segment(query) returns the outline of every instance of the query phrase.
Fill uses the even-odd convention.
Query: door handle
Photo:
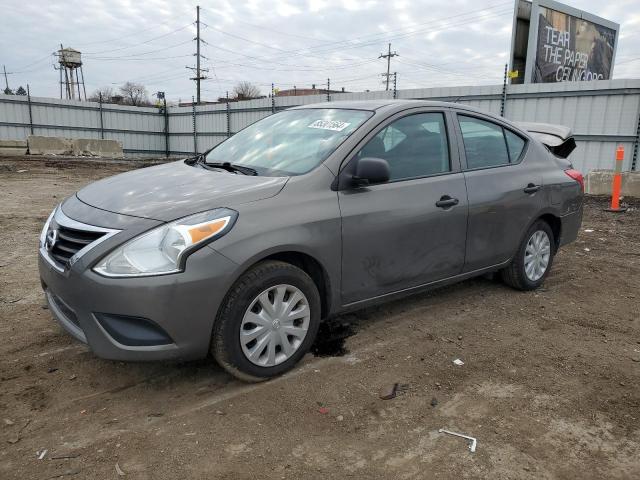
[[[443,195],[440,199],[440,200],[435,203],[436,207],[443,208],[447,208],[452,207],[458,204],[459,202],[458,198],[453,198],[448,195]]]
[[[530,183],[524,188],[524,192],[528,194],[532,194],[535,193],[540,190],[541,186],[540,185],[536,185],[532,183]]]

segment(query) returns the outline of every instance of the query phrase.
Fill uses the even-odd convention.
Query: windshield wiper
[[[239,165],[234,165],[229,162],[209,163],[202,160],[198,160],[197,163],[199,163],[206,168],[210,167],[223,169],[232,172],[242,173],[242,174],[246,175],[257,176],[257,171],[250,167]]]
[[[192,166],[200,164],[204,162],[206,157],[206,153],[202,153],[192,157],[185,159],[185,163]]]

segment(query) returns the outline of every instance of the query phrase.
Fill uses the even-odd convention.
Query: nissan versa
[[[582,217],[583,179],[566,158],[576,146],[568,127],[538,124],[516,124],[463,105],[422,101],[381,100],[310,105],[286,110],[254,123],[201,156],[125,173],[93,183],[65,200],[48,218],[40,237],[39,270],[49,307],[61,326],[101,357],[120,360],[194,359],[211,354],[227,371],[248,382],[266,379],[290,370],[312,345],[322,319],[352,309],[487,273],[498,272],[505,283],[519,290],[533,290],[544,282],[558,248],[576,239]]]

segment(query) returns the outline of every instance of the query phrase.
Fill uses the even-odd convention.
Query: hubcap
[[[524,262],[525,272],[528,279],[535,282],[541,278],[545,273],[548,267],[550,256],[550,239],[546,232],[542,230],[537,230],[530,238],[527,243]]]
[[[308,301],[303,292],[295,286],[283,284],[268,288],[254,299],[245,313],[240,328],[240,341],[243,352],[247,359],[258,366],[269,367],[277,365],[289,359],[298,349],[304,340],[308,331],[310,320],[310,309]]]

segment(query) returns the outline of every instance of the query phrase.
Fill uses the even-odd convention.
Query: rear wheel
[[[308,350],[315,339],[320,319],[320,297],[316,286],[311,278],[302,270],[288,263],[277,261],[264,261],[246,272],[232,287],[222,307],[214,329],[212,341],[212,352],[218,363],[234,376],[246,381],[262,381],[290,370]]]
[[[509,266],[501,271],[501,277],[507,285],[520,290],[532,290],[538,288],[544,281],[551,267],[555,253],[555,241],[552,229],[544,220],[538,220],[530,227],[521,244],[516,255]]]

